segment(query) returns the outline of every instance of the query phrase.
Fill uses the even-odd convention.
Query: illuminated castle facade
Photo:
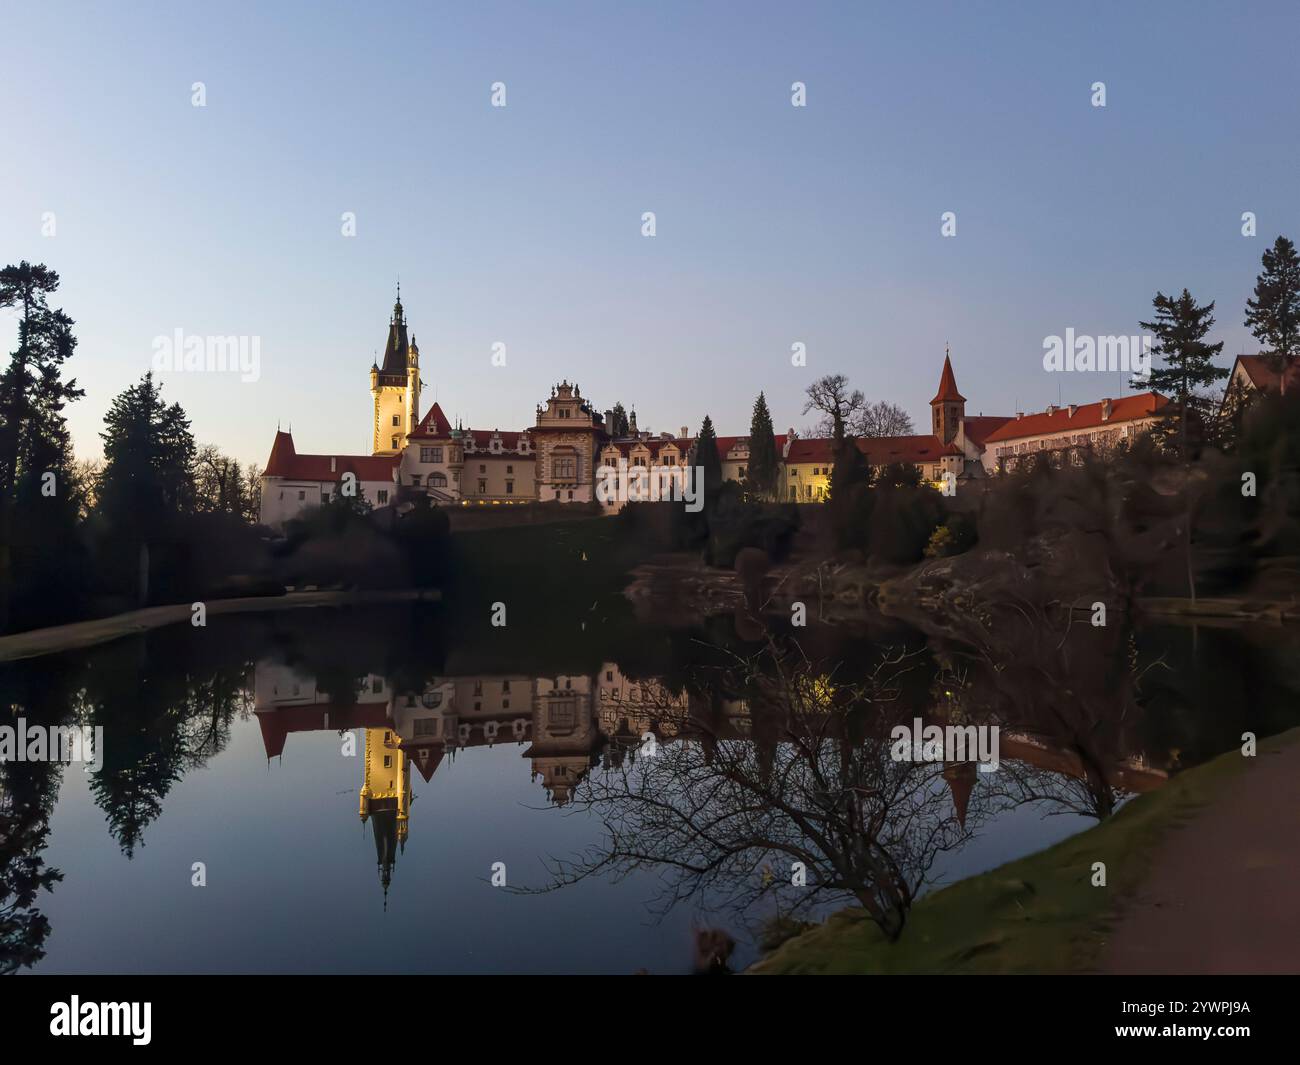
[[[550,396],[536,407],[534,425],[521,430],[471,429],[450,422],[437,401],[423,414],[420,353],[398,292],[381,358],[370,365],[371,454],[298,454],[290,433],[278,431],[262,479],[261,522],[277,530],[309,508],[328,502],[341,492],[362,496],[373,506],[406,506],[420,496],[437,506],[504,505],[526,502],[593,503],[599,468],[624,464],[664,484],[682,476],[696,461],[696,443],[683,426],[678,434],[638,430],[633,412],[627,432],[613,436],[614,413],[600,411],[567,379],[552,386]],[[1059,462],[1086,450],[1101,450],[1132,438],[1160,420],[1166,399],[1151,392],[1013,416],[967,416],[950,357],[946,352],[926,434],[857,439],[856,445],[874,470],[900,465],[914,468],[922,480],[936,485],[1013,469],[1028,457],[1047,451]],[[792,430],[777,436],[779,500],[811,504],[828,498],[835,446],[831,439],[801,438]],[[749,459],[748,436],[718,437],[717,446],[724,479],[745,480]],[[618,510],[622,504],[605,504],[607,514]]]

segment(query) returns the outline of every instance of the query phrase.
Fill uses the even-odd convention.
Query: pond
[[[45,972],[689,973],[697,929],[724,929],[736,940],[733,969],[757,957],[759,930],[789,899],[761,888],[775,877],[787,889],[784,862],[732,844],[760,818],[767,840],[807,821],[771,810],[714,816],[697,803],[684,812],[676,796],[752,774],[743,787],[781,807],[791,787],[788,728],[771,726],[764,643],[740,638],[728,617],[686,626],[584,626],[567,642],[551,633],[520,631],[505,640],[425,606],[379,611],[327,611],[215,621],[205,631],[178,626],[96,648],[0,666],[0,702],[28,724],[77,723],[104,729],[100,765],[8,761],[1,766],[0,969]],[[1294,635],[1282,629],[1145,629],[1115,633],[1095,654],[1124,663],[1121,683],[1087,652],[1052,662],[999,662],[985,673],[948,637],[883,624],[875,629],[815,628],[797,634],[800,659],[817,682],[817,721],[851,689],[901,720],[1000,720],[1002,769],[987,775],[950,763],[912,781],[889,764],[859,770],[910,789],[906,824],[877,833],[917,874],[920,893],[1032,852],[1094,824],[1136,793],[1158,787],[1172,774],[1238,745],[1243,730],[1265,735],[1297,724]],[[879,737],[851,714],[827,733],[845,767]],[[828,891],[807,906],[813,918],[856,899]],[[684,876],[675,856],[715,860],[709,876]],[[941,842],[922,854],[914,845],[919,831]]]

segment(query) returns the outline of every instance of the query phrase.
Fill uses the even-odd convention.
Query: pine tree
[[[1300,355],[1300,258],[1292,241],[1279,235],[1272,248],[1265,251],[1262,257],[1263,271],[1258,275],[1253,297],[1247,300],[1245,324],[1262,344],[1275,369],[1281,374],[1291,358]]]
[[[752,491],[761,498],[771,498],[777,489],[778,469],[778,459],[772,421],[764,396],[761,391],[755,402],[751,420],[747,477]]]
[[[0,269],[0,309],[18,309],[18,345],[0,378],[0,632],[9,625],[15,583],[14,550],[33,540],[48,547],[52,555],[65,547],[77,509],[70,490],[73,482],[71,444],[62,412],[66,403],[84,395],[74,381],[62,379],[62,365],[75,349],[72,320],[61,310],[48,308],[47,297],[58,289],[59,275],[43,265],[23,262]],[[30,558],[25,564],[29,584],[47,576],[35,572]],[[47,491],[48,474],[54,474],[53,495]],[[60,592],[50,587],[47,597],[53,600]]]
[[[715,494],[722,484],[721,460],[718,451],[716,434],[710,417],[706,414],[703,420],[695,445],[695,464],[701,468],[703,473],[703,489],[706,500]]]
[[[119,575],[133,569],[137,574],[136,595],[142,603],[148,599],[150,541],[165,538],[180,517],[193,513],[196,499],[195,478],[196,447],[189,420],[179,404],[166,405],[149,372],[137,383],[116,397],[105,419],[104,444],[105,462],[97,490],[96,512],[105,520],[112,541]]]
[[[629,430],[629,420],[625,409],[620,401],[615,404],[611,412],[612,416],[611,425],[606,428],[613,438],[625,437]]]
[[[1215,304],[1198,305],[1185,288],[1179,297],[1168,297],[1158,291],[1153,300],[1154,320],[1140,323],[1141,327],[1154,335],[1152,357],[1162,359],[1165,365],[1152,368],[1149,381],[1131,381],[1131,387],[1155,391],[1169,397],[1171,401],[1158,435],[1164,447],[1176,450],[1186,460],[1197,441],[1191,431],[1193,425],[1203,426],[1211,415],[1211,401],[1201,392],[1228,376],[1228,370],[1215,365],[1213,360],[1222,351],[1223,343],[1208,344],[1203,340],[1215,321],[1213,314]]]

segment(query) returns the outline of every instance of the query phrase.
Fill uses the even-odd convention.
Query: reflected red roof
[[[345,706],[322,703],[289,706],[255,711],[262,737],[267,758],[282,756],[287,735],[294,732],[389,727],[386,701]]]

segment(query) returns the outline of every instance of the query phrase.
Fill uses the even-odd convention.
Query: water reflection
[[[1262,735],[1295,724],[1294,637],[1284,632],[1201,632],[1193,652],[1190,633],[1123,629],[1055,631],[1016,611],[992,626],[996,641],[964,629],[816,632],[746,642],[730,627],[639,633],[634,646],[597,633],[572,654],[536,656],[462,637],[437,616],[259,621],[205,635],[170,630],[83,653],[6,666],[0,707],[31,722],[102,726],[105,764],[83,779],[123,862],[134,862],[184,779],[201,769],[225,779],[239,771],[227,749],[240,729],[254,729],[273,779],[297,742],[317,760],[327,755],[304,734],[333,734],[328,757],[344,759],[367,847],[339,853],[342,864],[376,861],[378,886],[354,905],[381,913],[389,905],[409,839],[448,850],[447,826],[417,801],[435,782],[465,791],[466,777],[446,777],[457,758],[478,747],[514,750],[537,802],[505,815],[550,871],[515,885],[543,900],[591,878],[630,885],[635,905],[663,915],[683,903],[716,912],[720,923],[822,912],[846,901],[863,905],[888,935],[902,934],[911,902],[955,867],[952,855],[974,853],[976,870],[1036,847],[1030,838],[987,848],[1018,808],[1104,819],[1130,795],[1161,786],[1171,772],[1233,747],[1245,726]],[[72,878],[46,864],[56,800],[80,766],[10,761],[0,766],[0,971],[34,966],[44,955],[53,929],[42,908],[53,895],[119,891],[129,878],[110,862],[73,859]],[[1000,769],[981,773],[972,759],[901,761],[891,755],[891,729],[919,718],[925,725],[1000,727]],[[534,820],[553,807],[588,818],[578,847],[560,845]],[[174,916],[158,915],[184,944],[188,903],[176,900]],[[234,796],[187,818],[221,822]],[[591,966],[629,972],[632,960],[591,957]],[[249,970],[259,968],[257,941],[241,942]],[[472,816],[449,829],[468,837],[481,830]],[[515,968],[509,948],[500,947],[493,968]],[[334,807],[298,817],[349,817]],[[525,670],[499,669],[501,659],[518,659]],[[538,669],[537,657],[555,659],[556,670]]]

